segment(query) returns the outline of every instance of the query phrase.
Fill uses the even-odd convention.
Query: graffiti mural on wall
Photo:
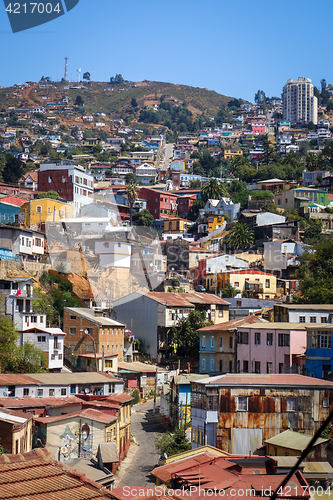
[[[63,456],[65,460],[81,457],[87,458],[91,458],[96,452],[93,447],[93,422],[86,423],[88,422],[80,423],[78,422],[71,426],[67,424],[64,430],[59,436],[60,441],[61,439],[60,452]]]

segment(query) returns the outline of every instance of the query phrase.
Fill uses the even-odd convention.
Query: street
[[[165,147],[165,156],[163,161],[162,162],[161,171],[168,171],[170,164],[171,158],[172,160],[173,154],[174,144],[170,143],[167,143]]]
[[[139,446],[137,451],[132,461],[120,482],[120,486],[150,486],[155,483],[153,476],[150,475],[151,470],[158,464],[160,453],[155,447],[155,440],[158,434],[164,432],[167,425],[158,414],[153,415],[153,399],[143,404],[134,406],[135,411],[132,415],[131,424],[131,433],[135,438]],[[158,397],[157,402],[160,401]]]

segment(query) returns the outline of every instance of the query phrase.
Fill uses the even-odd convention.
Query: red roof
[[[198,332],[208,332],[233,330],[244,325],[246,325],[260,322],[267,323],[269,323],[268,322],[259,317],[258,317],[254,315],[249,316],[238,319],[226,322],[223,322],[215,325],[204,327],[199,329]]]
[[[28,397],[18,398],[6,397],[0,398],[0,407],[9,408],[40,408],[62,406],[68,406],[76,404],[81,405],[82,401],[74,395],[70,397]]]
[[[149,292],[146,296],[164,305],[168,306],[172,306],[193,307],[193,304],[219,304],[230,305],[227,301],[213,294],[205,293],[186,293],[164,292]]]
[[[68,500],[69,498],[74,500],[96,500],[113,499],[112,494],[100,485],[89,479],[84,475],[79,473],[75,470],[55,460],[47,450],[39,448],[27,453],[16,455],[2,455],[0,458],[0,473],[1,497],[6,499],[25,500],[29,497],[29,500]]]
[[[28,201],[27,200],[16,196],[7,196],[0,198],[0,202],[4,202],[12,205],[21,206]]]
[[[69,413],[62,415],[51,417],[35,417],[36,421],[43,423],[53,422],[71,418],[74,417],[84,417],[90,420],[101,422],[107,424],[116,419],[117,417],[101,411],[90,408],[86,408],[86,409],[75,412]]]
[[[116,402],[121,403],[130,401],[134,399],[132,396],[123,393],[121,394],[115,394],[107,397],[106,400],[107,401]]]

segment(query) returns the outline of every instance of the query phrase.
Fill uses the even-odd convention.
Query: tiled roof
[[[199,329],[198,332],[218,332],[223,331],[234,330],[239,327],[250,325],[258,323],[268,323],[267,321],[258,317],[254,315],[249,316],[226,322],[223,322],[215,325],[204,327]]]
[[[102,500],[114,498],[110,492],[97,483],[88,479],[83,475],[59,462],[52,457],[47,450],[39,448],[27,453],[16,455],[2,455],[0,458],[0,484],[1,498],[5,499],[26,500],[67,500]]]
[[[297,374],[226,374],[224,375],[220,375],[197,381],[199,383],[214,385],[238,387],[241,386],[267,386],[271,387],[276,386],[284,386],[282,387],[291,386],[295,387],[304,386],[309,386],[317,388],[320,387],[325,387],[328,389],[333,389],[333,382]]]
[[[78,417],[86,418],[90,420],[101,422],[107,424],[117,419],[117,417],[92,408],[88,408],[75,412],[69,413],[62,415],[51,417],[35,417],[35,420],[42,423],[47,423],[52,422]]]

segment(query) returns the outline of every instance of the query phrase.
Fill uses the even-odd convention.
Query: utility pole
[[[187,411],[188,397],[188,393],[186,392],[185,410],[184,419],[184,432],[186,432],[186,427],[187,415]]]
[[[154,397],[153,414],[154,416],[156,412],[156,399],[157,385],[157,381],[158,369],[156,366],[155,380]]]

